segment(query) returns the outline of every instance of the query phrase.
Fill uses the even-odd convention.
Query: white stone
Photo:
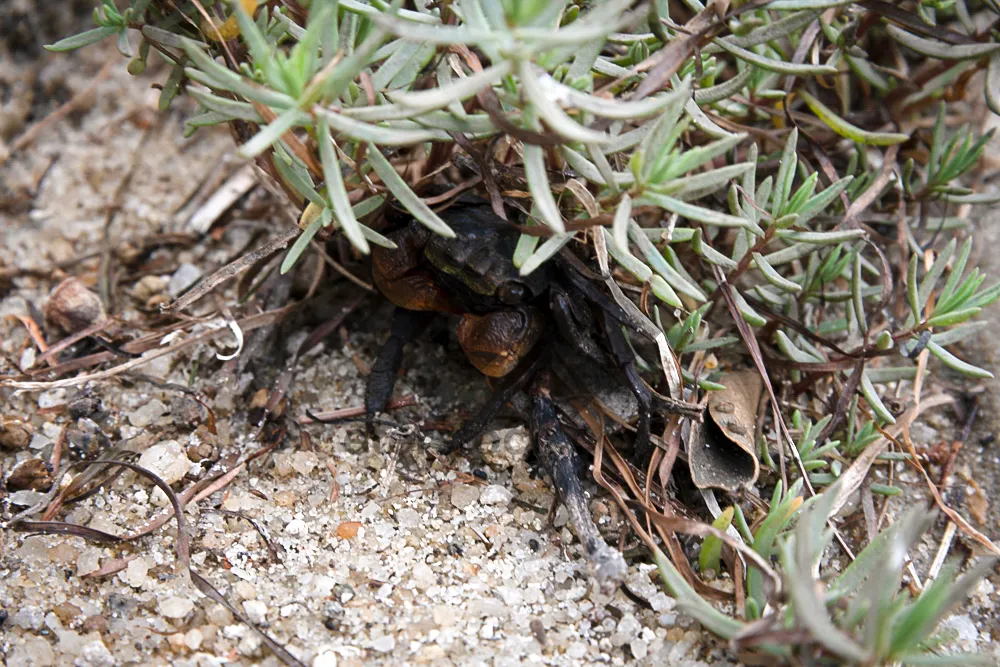
[[[194,606],[193,602],[189,599],[177,596],[171,596],[160,601],[158,605],[160,614],[168,618],[178,619],[183,618],[193,610]]]
[[[191,650],[198,650],[203,642],[204,638],[202,631],[197,628],[194,628],[185,633],[184,638],[184,644]]]
[[[395,638],[390,635],[384,635],[374,640],[372,644],[373,649],[381,653],[387,653],[392,651],[395,646]]]
[[[132,588],[140,588],[147,580],[149,567],[143,558],[136,558],[128,563],[125,572],[125,580]]]
[[[451,497],[451,502],[453,506],[459,509],[464,509],[479,500],[480,494],[480,488],[476,486],[461,484],[456,484],[452,486]]]
[[[436,583],[436,577],[433,570],[426,563],[419,563],[413,568],[412,579],[417,588],[425,590]]]
[[[197,267],[189,263],[185,263],[180,265],[170,279],[168,285],[168,291],[171,297],[176,297],[197,281],[202,276],[202,271]]]
[[[503,486],[499,485],[488,485],[482,492],[479,499],[482,504],[487,505],[506,505],[510,503],[512,499],[512,494],[510,490]]]
[[[168,411],[167,406],[158,399],[153,399],[144,403],[132,412],[128,414],[128,419],[131,424],[139,428],[143,428],[155,422]]]
[[[242,604],[244,610],[249,620],[255,624],[263,624],[266,620],[267,612],[267,608],[266,604],[258,600],[245,600]]]
[[[116,664],[115,659],[103,642],[99,639],[95,639],[86,644],[83,648],[80,656],[74,663],[76,667],[112,667]]]
[[[402,508],[396,512],[395,516],[400,526],[405,527],[414,527],[419,526],[422,522],[422,517],[417,511],[411,508]]]
[[[957,634],[957,641],[966,649],[972,648],[975,644],[979,636],[979,632],[975,624],[968,615],[955,615],[945,620],[940,626],[940,630],[950,630]]]
[[[325,650],[318,654],[313,660],[310,667],[337,667],[338,661],[337,655],[333,651]]]
[[[293,535],[302,535],[308,533],[307,524],[301,519],[294,519],[286,525],[284,530],[286,534]]]
[[[67,393],[66,389],[60,388],[53,389],[43,392],[38,397],[38,404],[40,408],[52,408],[67,403]]]
[[[171,440],[154,445],[143,452],[139,459],[139,465],[155,474],[169,485],[179,481],[187,474],[192,465],[183,447],[176,441]]]

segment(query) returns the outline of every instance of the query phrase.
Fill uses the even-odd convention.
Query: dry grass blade
[[[887,429],[882,431],[883,437],[868,445],[847,469],[841,475],[841,485],[838,490],[836,502],[832,506],[831,515],[836,514],[844,505],[855,491],[859,489],[876,459],[888,446],[890,440],[895,438],[923,412],[929,409],[953,402],[954,398],[943,394],[936,394],[923,399],[915,405],[909,408],[896,419],[896,424]]]
[[[298,236],[299,230],[290,230],[283,233],[257,250],[248,253],[215,272],[200,282],[188,292],[173,302],[163,307],[164,312],[178,312],[184,310],[207,294],[220,284],[241,274],[259,262],[266,260],[285,247]]]

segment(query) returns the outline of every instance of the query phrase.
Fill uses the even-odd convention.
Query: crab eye
[[[511,281],[500,286],[497,292],[497,295],[501,302],[507,305],[518,305],[524,302],[528,295],[528,291],[525,285],[515,281]]]

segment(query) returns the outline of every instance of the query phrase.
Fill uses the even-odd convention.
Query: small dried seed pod
[[[52,469],[50,465],[41,459],[33,458],[18,464],[11,472],[7,480],[7,487],[12,490],[25,490],[44,491],[49,489],[53,482]]]
[[[17,419],[4,419],[0,421],[0,448],[11,450],[21,450],[27,448],[33,436],[34,429],[30,423]]]
[[[44,311],[46,323],[64,333],[74,333],[98,323],[106,318],[104,308],[99,297],[91,291],[78,279],[71,277],[63,281],[52,290]]]

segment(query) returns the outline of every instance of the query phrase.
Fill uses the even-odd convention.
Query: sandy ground
[[[281,449],[252,463],[225,489],[187,507],[193,566],[243,612],[307,664],[588,664],[727,665],[734,659],[696,624],[678,613],[651,577],[652,566],[634,566],[625,591],[606,593],[594,587],[561,511],[549,516],[553,492],[522,457],[528,440],[522,428],[489,434],[481,447],[447,457],[433,453],[441,436],[391,428],[371,447],[356,425],[307,427],[308,438],[292,432]],[[0,56],[0,135],[6,142],[90,86],[80,105],[0,165],[0,269],[17,268],[20,276],[0,286],[0,364],[25,365],[26,329],[9,315],[32,315],[40,324],[49,289],[71,274],[94,286],[106,223],[116,258],[126,257],[150,235],[185,234],[188,200],[202,186],[238,169],[228,131],[209,130],[181,139],[186,107],[157,115],[156,73],[134,80],[108,48],[96,47],[68,56],[39,53],[26,38],[17,57]],[[72,536],[31,536],[6,530],[0,538],[0,608],[9,616],[0,628],[0,653],[7,665],[278,664],[268,648],[224,607],[201,596],[175,558],[175,530],[172,524],[130,545],[100,546]],[[33,431],[26,445],[0,451],[4,474],[28,458],[47,457],[66,425],[76,425],[99,446],[101,435],[155,461],[179,490],[263,444],[247,413],[249,377],[228,377],[215,353],[232,351],[230,337],[143,365],[143,378],[121,378],[66,390],[1,394],[0,417],[30,421]],[[150,300],[176,291],[238,256],[262,232],[286,221],[247,214],[195,243],[158,247],[135,269],[117,271],[116,314],[137,328],[151,322]],[[361,405],[364,364],[372,363],[387,311],[372,300],[344,322],[344,337],[335,334],[301,360],[290,400],[293,414]],[[485,395],[482,380],[461,363],[444,329],[417,342],[396,393],[418,396],[417,406],[395,413],[400,422],[452,418]],[[74,507],[65,520],[124,536],[162,513],[166,499],[146,481],[129,472]],[[991,501],[1000,467],[997,445],[987,443],[1000,408],[997,383],[990,383],[981,397],[983,415],[958,461],[952,499],[963,513],[973,479]],[[996,651],[995,575],[949,623],[963,648]],[[596,493],[593,508],[610,541],[617,543],[622,517]],[[925,442],[956,437],[956,427],[946,415],[921,427]],[[191,388],[206,396],[215,413],[219,433],[210,434],[204,411],[173,384]],[[29,490],[7,497],[9,515],[38,499]],[[994,538],[999,532],[997,505],[989,503],[982,530]],[[995,338],[985,336],[971,353],[996,358]],[[926,562],[936,549],[942,526],[919,549]],[[277,340],[291,351],[304,339],[305,329]],[[903,473],[915,500],[923,491],[917,476]],[[986,269],[1000,275],[1000,259],[984,252]],[[235,286],[222,289],[218,303],[235,303]],[[335,313],[338,286],[324,308]],[[998,234],[984,222],[988,242]]]

